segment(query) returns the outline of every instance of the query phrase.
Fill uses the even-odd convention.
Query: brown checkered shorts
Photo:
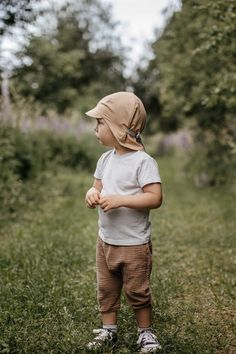
[[[117,311],[120,307],[120,301],[121,291],[123,287],[128,303],[135,309],[140,309],[151,305],[151,301],[150,278],[152,266],[152,247],[151,242],[146,244],[131,246],[118,246],[107,244],[98,236],[96,258],[97,274],[98,299],[101,313]]]

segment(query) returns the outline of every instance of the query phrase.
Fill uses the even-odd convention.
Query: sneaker
[[[113,331],[109,329],[94,329],[92,333],[97,334],[92,341],[87,344],[87,348],[90,350],[96,350],[103,347],[103,346],[110,345],[114,345],[117,339],[117,334]]]
[[[139,337],[137,343],[139,345],[141,352],[142,353],[148,353],[155,352],[159,349],[161,349],[161,346],[157,339],[157,338],[152,331],[152,330],[148,329],[150,330],[145,330],[141,332],[140,331]]]

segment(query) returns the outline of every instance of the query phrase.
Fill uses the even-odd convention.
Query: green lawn
[[[85,344],[91,339],[92,329],[101,326],[96,299],[95,250],[97,231],[97,211],[86,209],[84,202],[84,195],[92,180],[91,176],[84,173],[79,174],[68,170],[62,170],[58,174],[49,179],[47,186],[39,191],[45,195],[21,211],[15,222],[2,225],[0,235],[0,353],[86,353]],[[196,189],[186,177],[182,168],[184,159],[182,154],[158,159],[163,182],[164,202],[160,209],[151,212],[154,253],[154,260],[152,277],[154,305],[153,326],[163,347],[160,353],[190,354],[217,353],[236,353],[235,332],[235,270],[236,266],[235,253],[235,190],[224,187]],[[117,348],[113,353],[136,353],[136,329],[133,314],[124,300],[119,317],[119,337]]]

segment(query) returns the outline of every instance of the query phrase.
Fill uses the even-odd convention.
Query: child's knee
[[[98,300],[100,311],[101,312],[103,313],[108,312],[112,312],[117,311],[120,307],[120,294],[118,293],[110,292],[104,289],[102,291],[101,288],[99,292],[98,290]]]
[[[127,285],[124,286],[124,291],[128,302],[131,307],[135,310],[150,306],[151,304],[151,292],[148,286],[146,288],[138,289],[132,288]]]

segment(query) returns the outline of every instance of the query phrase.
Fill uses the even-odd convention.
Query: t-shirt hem
[[[134,242],[117,242],[112,239],[105,237],[100,230],[98,234],[102,241],[103,241],[108,244],[118,246],[132,246],[145,244],[150,242],[151,238],[151,236],[147,239],[134,241]]]

